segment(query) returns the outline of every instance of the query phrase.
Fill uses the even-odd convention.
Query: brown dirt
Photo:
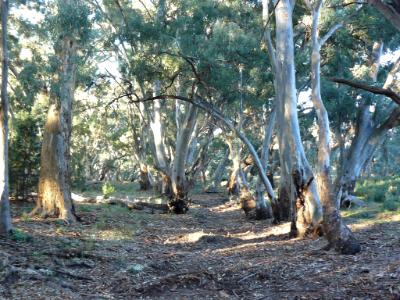
[[[236,205],[226,205],[224,196],[216,194],[194,196],[192,207],[186,215],[173,215],[114,209],[104,206],[77,206],[82,222],[71,226],[66,226],[55,220],[28,219],[21,216],[21,212],[29,209],[29,203],[13,204],[14,226],[22,232],[28,233],[32,239],[27,241],[0,240],[0,299],[6,299],[337,299],[400,299],[400,215],[378,223],[360,222],[351,226],[362,244],[362,253],[355,256],[348,256],[320,250],[326,243],[322,238],[315,240],[288,239],[289,224],[273,226],[267,221],[248,221]]]

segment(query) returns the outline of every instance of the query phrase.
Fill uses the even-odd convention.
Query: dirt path
[[[0,240],[0,298],[5,299],[238,299],[400,299],[400,216],[376,223],[362,222],[352,226],[361,242],[364,251],[356,256],[339,256],[332,252],[318,251],[325,243],[324,239],[312,240],[287,239],[288,225],[271,226],[268,222],[248,221],[237,207],[224,204],[224,196],[216,194],[195,195],[189,214],[183,215],[150,214],[143,211],[131,211],[116,206],[78,205],[78,211],[83,221],[73,226],[66,226],[55,220],[37,220],[21,216],[21,212],[30,209],[27,204],[12,205],[15,212],[14,224],[21,234],[16,241]]]

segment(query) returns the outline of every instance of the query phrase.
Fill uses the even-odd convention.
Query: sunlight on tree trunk
[[[70,143],[72,123],[72,106],[74,97],[76,76],[76,64],[77,46],[76,42],[73,38],[66,35],[57,46],[59,50],[58,54],[60,62],[60,69],[59,73],[60,81],[60,98],[56,99],[56,103],[50,106],[44,131],[44,135],[41,156],[41,166],[39,182],[37,205],[32,214],[39,213],[43,216],[54,216],[69,222],[73,222],[76,220],[73,203],[71,198],[70,175],[69,165],[70,161]]]

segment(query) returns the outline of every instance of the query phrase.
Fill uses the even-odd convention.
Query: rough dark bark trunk
[[[140,190],[145,191],[150,190],[152,189],[152,185],[150,180],[150,176],[147,165],[142,163],[139,163],[140,171],[139,178],[139,182]]]
[[[7,33],[8,33],[7,26],[9,4],[7,0],[1,1],[1,27],[2,31],[1,46],[2,71],[1,90],[0,121],[0,235],[8,235],[12,229],[10,208],[9,201],[9,181],[8,158],[8,118],[9,104],[7,91],[8,81],[8,56]]]

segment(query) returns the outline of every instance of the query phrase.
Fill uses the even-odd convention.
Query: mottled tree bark
[[[9,105],[7,89],[8,81],[8,56],[7,25],[9,4],[7,0],[1,1],[1,30],[2,28],[1,47],[2,73],[1,88],[0,119],[0,235],[8,235],[12,229],[9,199],[9,180],[8,157],[8,117]]]
[[[57,96],[56,103],[50,106],[45,126],[41,154],[41,165],[39,181],[37,206],[31,214],[40,213],[43,217],[51,216],[58,217],[68,222],[72,222],[76,220],[73,203],[71,198],[70,175],[69,163],[70,161],[70,143],[72,123],[72,106],[74,98],[76,75],[76,65],[77,45],[75,39],[69,35],[65,35],[57,46],[60,65],[59,74],[60,90],[59,99]]]

